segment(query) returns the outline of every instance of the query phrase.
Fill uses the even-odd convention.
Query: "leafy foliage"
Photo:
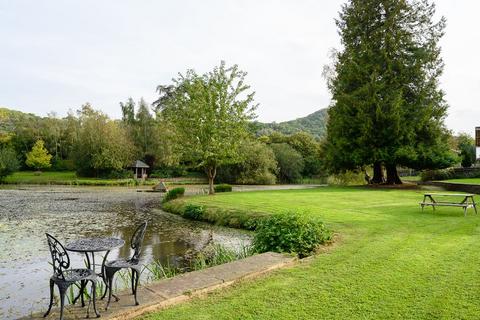
[[[387,183],[401,183],[396,170],[397,164],[417,169],[430,169],[447,167],[454,163],[455,158],[449,150],[447,142],[449,135],[444,125],[447,108],[443,91],[437,87],[443,70],[439,42],[444,33],[445,19],[434,22],[435,6],[427,1],[413,1],[380,0],[352,1],[343,6],[337,24],[344,50],[335,54],[334,66],[328,70],[329,86],[333,96],[333,103],[330,109],[325,150],[327,166],[334,172],[358,169],[375,163],[384,164],[387,170]]]
[[[103,175],[112,171],[120,171],[129,165],[134,159],[133,146],[131,142],[128,138],[127,133],[117,122],[111,120],[104,113],[94,110],[89,104],[85,104],[78,112],[78,121],[77,138],[74,145],[73,155],[78,174],[81,176],[96,176]]]
[[[270,251],[296,253],[301,257],[307,256],[314,252],[317,247],[322,244],[331,239],[331,232],[321,222],[307,218],[296,212],[285,212],[287,213],[273,215],[258,222],[254,237],[253,246],[257,252],[265,252]]]
[[[52,155],[50,155],[44,146],[44,140],[37,140],[30,152],[26,154],[26,164],[30,167],[38,170],[43,169],[50,168],[52,164],[51,163]]]
[[[185,190],[185,188],[181,187],[177,187],[179,188],[175,188],[168,191],[165,195],[162,202],[164,202],[164,203],[180,197],[184,196]]]
[[[232,190],[232,186],[228,184],[219,184],[214,187],[216,193],[217,192],[231,192]]]
[[[250,88],[245,82],[246,73],[239,70],[237,65],[227,68],[223,60],[220,65],[204,75],[199,75],[193,70],[188,70],[185,75],[180,74],[174,81],[173,86],[159,86],[158,90],[161,96],[155,103],[160,114],[174,126],[181,151],[184,159],[193,163],[197,166],[204,168],[209,179],[210,193],[214,193],[213,182],[216,175],[216,169],[221,165],[235,163],[240,160],[239,149],[239,144],[248,135],[247,126],[248,121],[254,118],[254,111],[256,107],[253,103],[254,92],[247,92]]]
[[[0,150],[0,181],[3,181],[5,177],[15,172],[19,167],[19,163],[15,152],[13,149],[5,147],[1,147]]]
[[[426,170],[421,173],[421,180],[424,181],[449,180],[450,179],[476,178],[480,178],[480,168],[446,168],[448,169],[430,170]]]
[[[321,144],[313,136],[306,132],[301,131],[291,135],[286,135],[276,132],[274,132],[267,136],[263,136],[259,138],[268,143],[286,143],[302,155],[304,163],[304,167],[301,173],[303,177],[312,177],[320,174],[323,166],[321,151]]]
[[[466,134],[460,134],[457,138],[458,148],[460,152],[461,163],[462,167],[466,168],[470,167],[475,163],[476,159],[476,155],[475,142],[473,138]]]
[[[302,177],[302,172],[304,168],[304,162],[303,158],[299,152],[286,143],[275,143],[270,145],[273,150],[279,167],[279,179],[283,182],[294,182]]]
[[[219,168],[218,173],[218,181],[239,184],[257,184],[262,185],[275,184],[276,180],[276,174],[278,171],[277,162],[272,149],[266,144],[256,140],[249,140],[242,142],[239,148],[241,159],[239,163],[229,165],[225,165]]]
[[[204,212],[204,208],[201,206],[194,204],[187,204],[183,212],[183,217],[193,220],[201,220]]]
[[[160,117],[155,117],[150,111],[151,106],[142,99],[136,104],[131,97],[124,103],[120,103],[122,111],[122,123],[127,132],[129,138],[133,143],[135,155],[138,159],[142,159],[152,168],[160,166],[165,167],[170,167],[178,164],[179,158],[175,148],[174,139],[174,132],[166,122]]]

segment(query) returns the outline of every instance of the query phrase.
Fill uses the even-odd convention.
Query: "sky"
[[[328,106],[331,98],[322,74],[323,67],[330,62],[330,53],[333,48],[340,48],[340,41],[334,21],[344,0],[260,0],[149,1],[145,0],[44,0],[0,0],[0,106],[43,115],[53,111],[64,117],[69,109],[76,110],[86,101],[115,118],[121,117],[119,103],[132,96],[137,101],[142,97],[151,102],[157,98],[156,85],[170,84],[172,78],[188,69],[194,69],[200,73],[207,72],[224,60],[230,65],[235,64],[248,73],[247,82],[256,92],[258,121],[279,122],[301,117]],[[450,107],[446,125],[455,132],[466,132],[473,134],[474,126],[480,126],[480,72],[478,18],[480,0],[436,0],[438,16],[447,17],[446,34],[442,40],[443,57],[446,66],[441,85]]]

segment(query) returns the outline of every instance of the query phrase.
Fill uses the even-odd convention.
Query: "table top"
[[[86,238],[75,240],[66,244],[65,248],[69,251],[76,252],[94,252],[109,251],[121,247],[125,244],[125,241],[121,239],[112,237],[100,237],[96,238]]]
[[[472,197],[475,195],[473,194],[450,194],[434,193],[426,193],[423,195],[428,196],[457,196],[461,197],[459,196],[466,197]]]

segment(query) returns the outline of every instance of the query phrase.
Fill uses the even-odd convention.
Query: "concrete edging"
[[[139,288],[138,293],[140,305],[135,307],[130,289],[117,293],[121,301],[112,300],[108,311],[104,311],[105,301],[100,299],[96,304],[102,319],[117,320],[133,319],[150,312],[158,311],[167,307],[187,301],[195,297],[223,288],[231,286],[239,281],[256,277],[277,269],[292,265],[299,260],[291,255],[267,252],[224,264],[197,271],[186,273],[175,277],[154,282]],[[67,307],[65,311],[65,319],[85,319],[86,308],[82,308],[77,305]],[[46,319],[58,319],[59,312],[56,308]],[[39,313],[23,319],[44,319],[43,314]],[[92,310],[90,317],[94,317]]]

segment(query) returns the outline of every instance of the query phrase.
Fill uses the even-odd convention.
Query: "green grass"
[[[465,178],[461,179],[455,179],[443,180],[442,182],[454,183],[465,184],[480,184],[480,178]]]
[[[402,190],[375,190],[364,188],[325,188],[314,189],[233,193],[190,198],[190,202],[224,210],[242,211],[246,215],[257,212],[280,212],[288,209],[303,210],[305,215],[320,217],[327,226],[338,233],[338,240],[327,252],[314,257],[311,261],[286,269],[276,271],[266,277],[241,283],[236,286],[148,316],[144,319],[358,319],[480,319],[480,215],[474,215],[470,208],[468,217],[464,217],[461,208],[440,207],[433,213],[430,209],[422,213],[418,204],[422,198],[422,191]]]
[[[53,185],[68,185],[113,186],[132,186],[137,185],[133,179],[111,179],[89,178],[78,178],[75,172],[65,171],[67,172],[45,172],[39,173],[31,171],[20,171],[6,177],[4,183],[9,184],[30,184]],[[150,185],[156,184],[158,180],[148,180],[143,184]]]

